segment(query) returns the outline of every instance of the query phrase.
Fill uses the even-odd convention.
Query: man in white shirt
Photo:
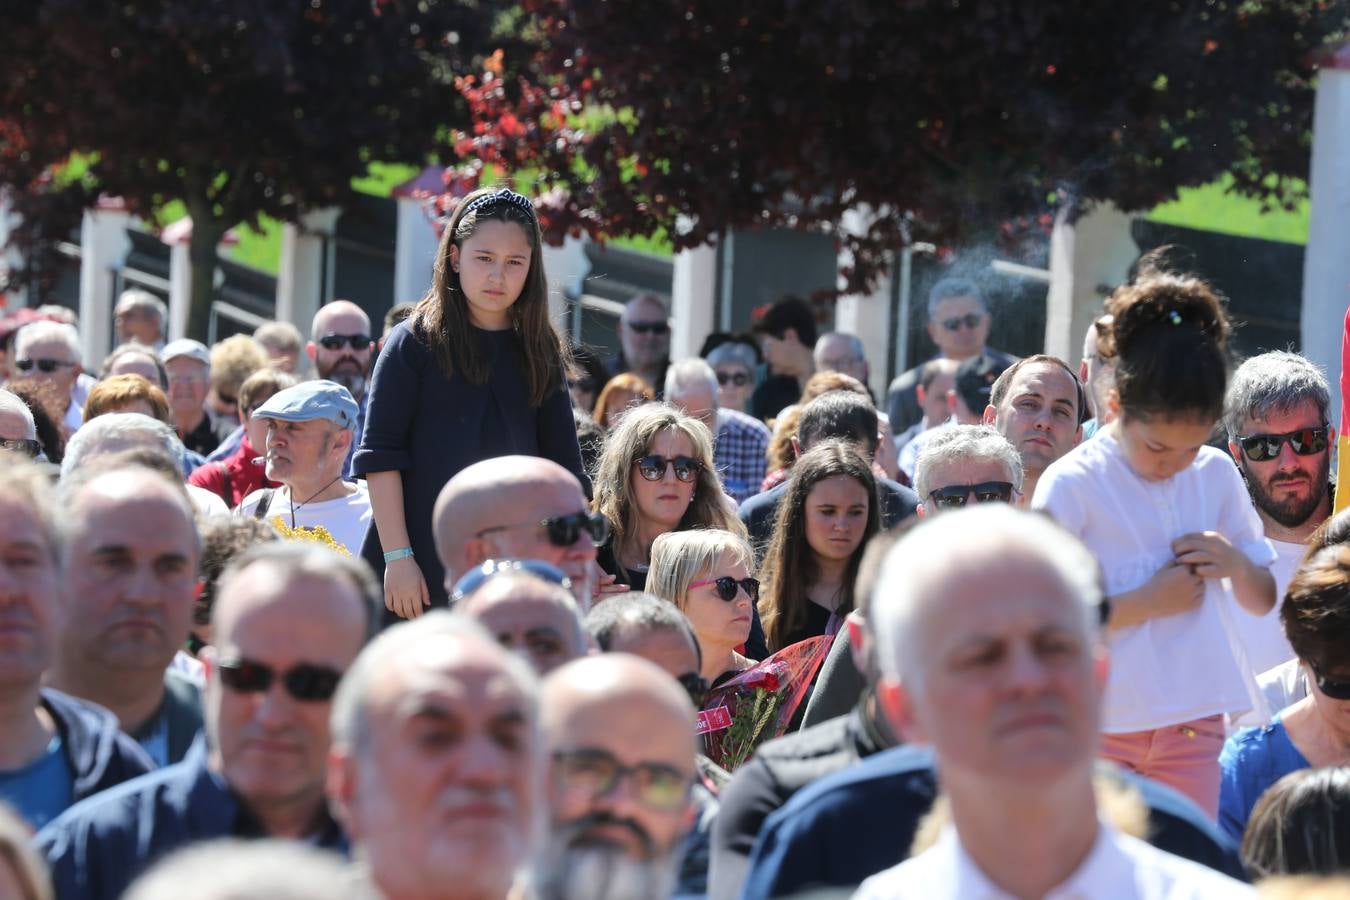
[[[941,900],[1028,897],[1158,898],[1251,896],[1250,889],[1216,872],[1148,846],[1100,821],[1092,782],[1099,737],[1099,706],[1107,674],[1107,652],[1099,633],[1101,593],[1092,556],[1078,541],[1047,519],[1000,503],[939,516],[900,539],[886,557],[868,612],[875,622],[881,676],[876,694],[893,728],[936,750],[940,782],[950,802],[951,822],[933,848],[866,880],[854,897]]]
[[[351,556],[358,554],[373,515],[366,485],[343,480],[343,468],[358,417],[358,405],[347,388],[328,380],[315,380],[278,391],[252,413],[254,418],[268,421],[265,470],[268,479],[281,483],[281,488],[258,490],[241,501],[238,514],[266,520],[287,538],[317,540]]]
[[[1280,624],[1279,611],[1288,584],[1303,555],[1308,537],[1331,513],[1329,482],[1331,448],[1334,438],[1328,416],[1330,397],[1328,381],[1320,369],[1301,355],[1277,350],[1249,358],[1232,374],[1226,398],[1224,418],[1230,452],[1242,473],[1268,539],[1274,545],[1278,558],[1270,568],[1276,584],[1276,605],[1268,614],[1257,617],[1243,612],[1233,618],[1245,645],[1251,671],[1257,675],[1294,658]]]

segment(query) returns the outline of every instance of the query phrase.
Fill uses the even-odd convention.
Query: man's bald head
[[[541,726],[550,747],[581,711],[637,703],[674,722],[688,726],[688,745],[692,754],[695,747],[694,729],[695,711],[685,690],[663,670],[647,660],[624,653],[611,653],[586,657],[561,667],[545,679],[541,696]]]
[[[193,544],[199,551],[200,545],[196,531],[195,509],[182,485],[171,481],[158,471],[139,465],[132,464],[124,466],[92,466],[85,473],[61,482],[61,506],[69,512],[64,519],[76,531],[91,508],[137,504],[165,504],[177,508],[182,514],[185,532],[193,536]]]
[[[479,622],[505,647],[525,656],[539,674],[544,675],[561,665],[586,654],[589,644],[576,600],[567,589],[526,572],[514,572],[492,576],[477,590],[457,602],[455,612]]]
[[[350,321],[364,323],[364,333],[368,335],[370,331],[370,322],[368,314],[357,304],[348,300],[335,300],[319,308],[312,321],[311,339],[316,341],[321,337],[337,330],[334,323]]]

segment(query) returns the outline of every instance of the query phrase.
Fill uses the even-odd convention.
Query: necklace
[[[295,503],[293,494],[288,490],[288,496],[290,507],[291,528],[294,530],[296,526],[295,513],[298,508],[302,508],[313,500],[325,491],[336,482],[342,478],[340,473],[307,498],[298,504]]]

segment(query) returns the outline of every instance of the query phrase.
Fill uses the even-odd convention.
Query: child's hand
[[[385,602],[388,609],[403,619],[411,619],[421,615],[429,604],[429,594],[423,575],[414,557],[404,557],[388,564],[384,573]]]
[[[1207,531],[1184,535],[1173,542],[1172,547],[1177,563],[1192,567],[1197,574],[1205,578],[1233,578],[1246,564],[1246,557],[1219,532]]]
[[[1180,614],[1197,608],[1204,600],[1204,581],[1190,566],[1174,563],[1159,570],[1145,585],[1151,595],[1149,618],[1153,618]]]

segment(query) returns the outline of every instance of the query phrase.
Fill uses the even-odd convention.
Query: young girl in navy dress
[[[1227,376],[1226,340],[1229,326],[1218,297],[1203,280],[1163,272],[1145,270],[1136,281],[1117,290],[1106,306],[1114,322],[1102,337],[1101,352],[1115,358],[1115,386],[1107,401],[1117,420],[1051,466],[1041,478],[1032,501],[1081,538],[1099,560],[1110,605],[1107,627],[1111,669],[1102,709],[1103,756],[1186,793],[1214,817],[1217,807],[1219,779],[1218,755],[1224,740],[1223,714],[1248,709],[1255,684],[1233,622],[1236,616],[1265,614],[1274,606],[1274,582],[1267,568],[1276,556],[1234,464],[1226,453],[1206,445],[1223,407]]]
[[[353,472],[368,481],[376,526],[368,531],[362,555],[383,576],[387,609],[406,619],[420,614],[427,605],[446,605],[443,575],[432,533],[432,509],[440,489],[458,471],[482,459],[511,454],[536,455],[554,460],[585,482],[565,378],[563,345],[549,320],[540,230],[532,203],[522,195],[506,189],[482,189],[461,199],[442,237],[430,289],[408,320],[393,329],[375,364],[363,441],[353,460]]]

